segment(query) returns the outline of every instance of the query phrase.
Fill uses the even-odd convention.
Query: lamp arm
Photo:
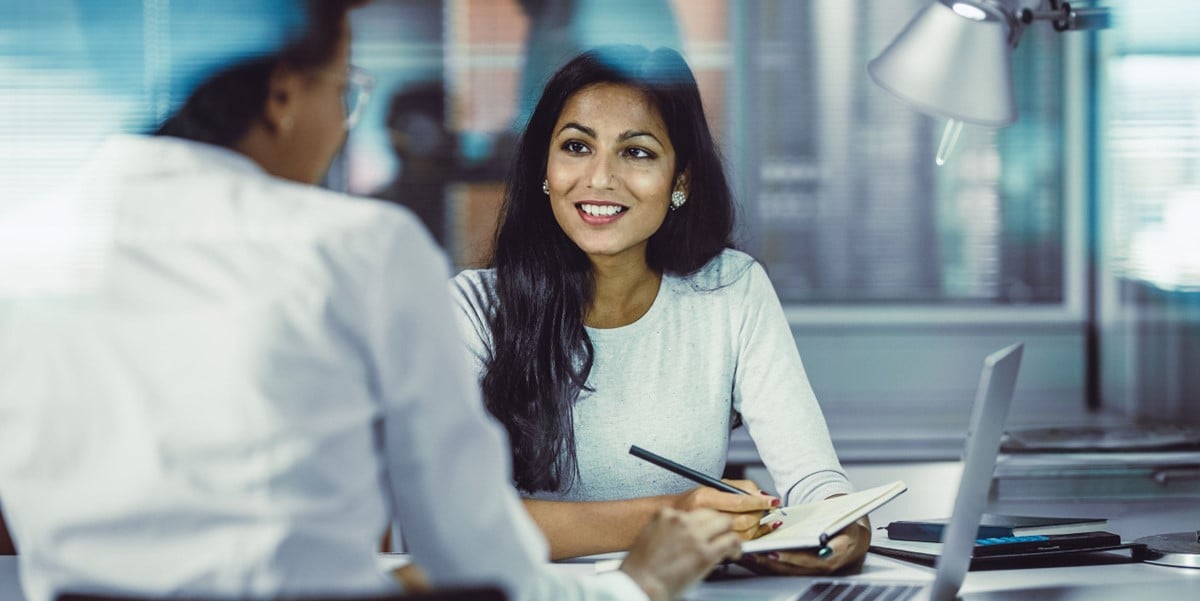
[[[1047,0],[1049,10],[1043,10],[1039,8],[1022,8],[1019,14],[1021,22],[1028,27],[1035,20],[1046,20],[1051,21],[1054,30],[1061,32],[1070,30],[1093,29],[1107,28],[1110,24],[1109,17],[1109,9],[1104,7],[1082,8],[1072,8],[1069,2],[1061,2],[1057,0]]]
[[[1020,13],[1020,21],[1026,25],[1030,25],[1035,20],[1047,20],[1051,21],[1054,30],[1061,32],[1069,29],[1072,18],[1072,11],[1069,2],[1060,2],[1057,0],[1048,0],[1049,10],[1036,10],[1028,8],[1022,9]]]

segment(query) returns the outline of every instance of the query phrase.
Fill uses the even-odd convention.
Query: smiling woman
[[[527,508],[549,540],[555,558],[627,549],[638,529],[661,507],[705,507],[728,513],[742,538],[757,537],[775,526],[758,524],[762,511],[781,501],[746,480],[736,485],[757,494],[737,495],[705,488],[628,456],[630,445],[641,445],[718,478],[723,471],[731,426],[743,418],[779,490],[790,504],[826,498],[852,490],[839,464],[778,299],[761,265],[732,247],[733,201],[692,73],[674,50],[619,46],[592,50],[569,62],[551,78],[520,141],[508,186],[491,269],[465,271],[453,280],[468,345],[475,354],[488,410],[507,428],[513,451],[514,476]],[[855,562],[864,555],[870,529],[856,524],[832,542],[836,555],[824,561],[803,553],[784,553],[748,565],[766,571],[830,571]]]
[[[686,193],[686,176],[682,173],[676,175],[675,152],[659,112],[640,89],[623,84],[599,83],[581,89],[568,100],[556,124],[546,167],[549,196],[556,220],[570,239],[594,261],[614,266],[621,262],[645,263],[646,245],[665,219],[672,189]]]

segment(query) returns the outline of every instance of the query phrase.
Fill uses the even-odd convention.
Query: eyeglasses
[[[361,118],[368,101],[375,82],[374,77],[364,69],[351,65],[345,73],[345,81],[342,101],[345,118],[345,127],[350,130]]]

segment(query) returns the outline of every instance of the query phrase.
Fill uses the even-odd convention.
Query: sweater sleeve
[[[472,357],[477,378],[482,376],[483,368],[489,352],[491,337],[488,318],[493,302],[493,284],[494,272],[490,270],[466,270],[449,280],[449,290],[461,339]]]
[[[753,264],[737,285],[743,291],[744,299],[738,306],[740,321],[736,335],[737,364],[734,375],[733,406],[740,413],[761,457],[785,503],[792,505],[820,500],[836,494],[853,491],[834,451],[826,423],[802,363],[790,328],[777,295],[761,265]]]

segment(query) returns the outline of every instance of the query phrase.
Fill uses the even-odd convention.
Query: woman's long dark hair
[[[607,46],[588,51],[565,64],[549,81],[520,140],[510,174],[492,259],[496,274],[495,306],[489,318],[493,344],[485,361],[482,389],[487,408],[507,429],[512,447],[514,476],[517,487],[527,492],[563,490],[572,484],[578,472],[574,439],[573,406],[587,382],[595,353],[582,321],[595,287],[589,259],[561,229],[541,188],[546,172],[552,130],[568,98],[585,87],[600,83],[617,83],[641,90],[663,119],[676,154],[675,176],[689,168],[689,198],[684,206],[668,214],[662,227],[650,238],[647,248],[648,265],[658,273],[691,274],[731,245],[735,209],[719,152],[710,132],[695,79],[680,54],[670,49],[649,50],[635,46]]]

